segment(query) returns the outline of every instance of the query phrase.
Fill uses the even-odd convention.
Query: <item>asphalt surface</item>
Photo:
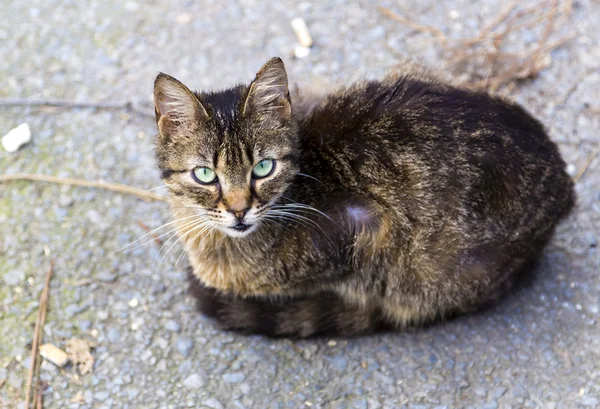
[[[170,219],[164,203],[147,203],[130,196],[100,190],[25,182],[0,184],[0,408],[25,408],[22,402],[40,290],[51,259],[56,262],[43,341],[62,347],[72,337],[96,342],[94,372],[80,377],[72,366],[61,371],[48,361],[41,364],[41,379],[49,383],[44,398],[44,408],[408,408],[412,409],[471,408],[600,408],[600,260],[597,241],[600,234],[600,157],[595,158],[577,183],[578,207],[561,225],[543,257],[533,284],[490,310],[431,327],[353,339],[275,340],[226,334],[195,312],[193,302],[185,293],[185,260],[177,243],[168,253],[152,242],[127,252],[118,250],[145,234],[138,221],[155,228]],[[219,88],[250,79],[266,59],[278,55],[285,59],[291,81],[303,85],[381,76],[397,63],[397,53],[417,57],[438,69],[442,63],[428,33],[415,32],[382,16],[371,2],[330,1],[318,2],[198,1],[149,2],[115,1],[4,0],[0,9],[0,98],[65,99],[76,101],[139,101],[147,116],[121,110],[0,107],[0,136],[25,121],[31,125],[34,142],[12,155],[0,149],[0,173],[25,172],[119,182],[149,189],[161,186],[153,157],[154,126],[150,101],[153,80],[159,70],[175,76],[195,89]],[[600,142],[600,39],[597,29],[600,7],[596,0],[574,2],[573,14],[553,38],[573,33],[576,37],[552,53],[552,64],[537,79],[519,84],[511,94],[546,124],[553,139],[558,142],[573,175],[578,175]],[[381,4],[441,28],[450,37],[473,36],[481,25],[499,14],[503,1],[382,2]],[[290,57],[297,40],[288,22],[297,15],[306,18],[315,42],[311,55],[301,60]]]

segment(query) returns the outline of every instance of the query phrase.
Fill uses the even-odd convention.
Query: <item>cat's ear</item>
[[[156,118],[160,131],[167,133],[180,126],[208,119],[208,114],[205,108],[193,92],[188,89],[185,85],[176,79],[161,72],[157,77],[154,84],[154,98]]]
[[[251,84],[244,104],[243,111],[243,115],[255,115],[261,119],[272,119],[282,121],[288,120],[291,116],[291,105],[289,92],[287,75],[283,61],[279,58],[271,58],[258,72],[254,80]]]

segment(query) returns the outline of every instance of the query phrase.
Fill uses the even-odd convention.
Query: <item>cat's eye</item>
[[[273,172],[275,165],[275,161],[272,159],[263,159],[254,167],[252,172],[252,176],[256,179],[264,178],[268,176]]]
[[[215,173],[212,169],[205,167],[196,167],[192,172],[193,177],[198,183],[203,184],[210,184],[215,182],[217,178]]]

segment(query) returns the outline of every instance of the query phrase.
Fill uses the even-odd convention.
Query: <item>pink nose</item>
[[[246,209],[240,210],[228,209],[228,211],[234,215],[238,220],[239,221],[243,220],[244,217],[250,209],[251,208],[244,208]]]

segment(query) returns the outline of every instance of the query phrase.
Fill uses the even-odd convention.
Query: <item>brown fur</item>
[[[252,83],[216,93],[192,93],[182,83],[161,73],[156,81],[155,96],[158,128],[157,162],[170,189],[170,202],[192,266],[191,287],[199,300],[199,308],[228,328],[277,336],[309,336],[322,333],[353,334],[369,332],[384,326],[399,327],[469,311],[499,299],[536,260],[560,219],[574,206],[573,186],[557,149],[540,124],[518,105],[486,94],[461,89],[445,83],[411,65],[379,81],[362,82],[315,99],[301,92],[290,99],[286,72],[280,59],[272,59],[260,70]],[[208,167],[218,174],[215,183],[206,186],[194,180],[192,173],[195,167]],[[275,159],[274,172],[263,179],[252,176],[252,169],[262,159]],[[251,233],[235,233],[235,223],[241,228],[252,224]]]

